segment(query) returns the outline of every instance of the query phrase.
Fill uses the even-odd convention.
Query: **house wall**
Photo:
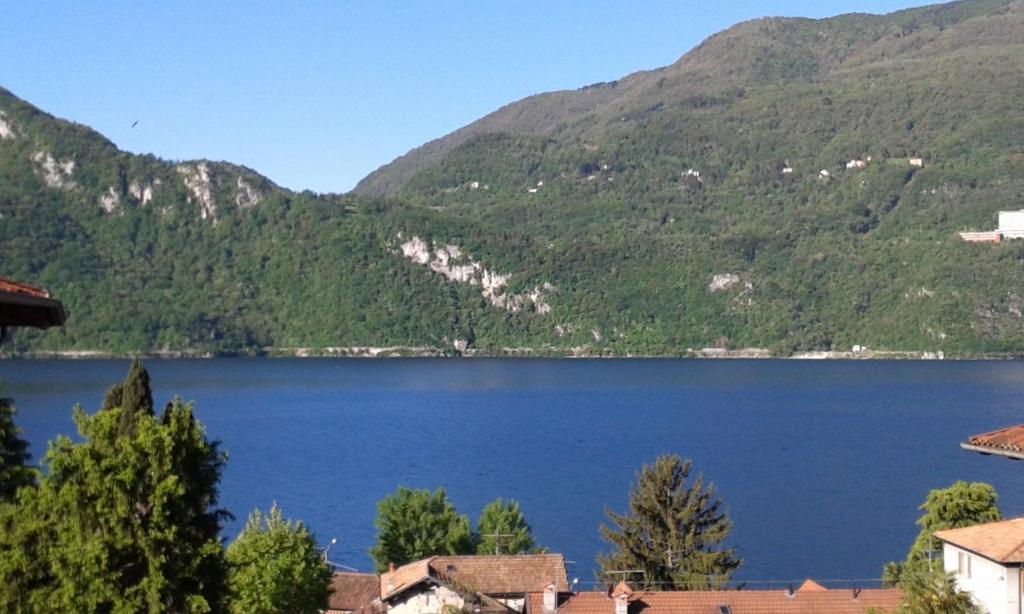
[[[1016,211],[1000,211],[998,214],[999,229],[1003,231],[1024,231],[1024,210]]]
[[[391,603],[389,613],[406,614],[443,614],[445,606],[461,609],[466,604],[459,594],[443,586],[431,586],[419,591],[410,592],[401,599]]]
[[[1020,566],[1007,567],[1000,564],[947,543],[943,549],[943,562],[945,571],[954,573],[959,590],[971,593],[976,603],[990,614],[1018,614],[1020,587]],[[966,557],[970,557],[970,578],[965,571],[959,572],[959,554],[964,554],[966,566]]]

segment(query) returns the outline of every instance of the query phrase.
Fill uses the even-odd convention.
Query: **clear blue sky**
[[[53,114],[92,126],[126,150],[174,159],[222,159],[250,166],[286,188],[345,192],[369,172],[419,144],[445,134],[505,104],[531,94],[615,79],[632,72],[667,65],[705,38],[741,20],[770,15],[822,17],[848,12],[882,13],[924,3],[906,0],[639,1],[475,1],[257,2],[49,2],[32,0],[5,2],[0,23],[0,86]]]

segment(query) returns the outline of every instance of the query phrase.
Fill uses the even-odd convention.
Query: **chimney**
[[[629,599],[632,594],[632,591],[628,584],[622,581],[615,588],[612,595],[615,605],[615,614],[628,614]]]
[[[556,612],[558,595],[557,587],[555,583],[549,583],[544,587],[543,598],[543,612],[546,614],[550,614]]]

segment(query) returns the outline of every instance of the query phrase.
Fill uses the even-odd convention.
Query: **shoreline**
[[[459,351],[427,346],[345,346],[314,348],[261,348],[257,350],[228,352],[181,350],[130,352],[124,353],[92,350],[38,351],[18,353],[0,352],[0,360],[106,360],[136,358],[153,359],[274,358],[553,358],[576,359],[671,359],[675,358],[725,360],[757,359],[762,360],[984,360],[997,361],[1024,359],[1024,352],[954,352],[915,350],[804,351],[786,355],[778,355],[765,348],[747,348],[737,349],[717,348],[685,349],[675,354],[619,354],[611,352],[596,352],[589,347],[555,348],[506,347],[496,351],[471,349]]]

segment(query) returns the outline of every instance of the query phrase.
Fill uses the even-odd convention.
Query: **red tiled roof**
[[[961,446],[966,448],[981,452],[1004,455],[1014,457],[1024,457],[1024,425],[1018,425],[972,436]]]
[[[934,533],[935,537],[943,541],[971,551],[991,560],[1001,563],[1024,563],[1024,518],[1014,519],[987,523],[968,527],[938,531]]]
[[[903,595],[901,589],[862,589],[855,599],[853,590],[815,588],[809,586],[805,589],[791,594],[786,590],[701,591],[635,591],[629,599],[629,614],[721,614],[721,606],[728,606],[733,614],[863,614],[870,609],[892,610],[900,605]],[[558,614],[615,614],[615,600],[604,591],[565,593],[559,595]],[[528,614],[544,614],[542,593],[534,593],[529,596]]]
[[[0,291],[10,293],[23,294],[39,298],[49,298],[49,293],[44,290],[19,282],[14,281],[0,277]]]
[[[352,572],[336,572],[332,575],[330,587],[333,591],[328,602],[328,610],[352,611],[366,605],[379,598],[379,579],[377,574]]]
[[[529,555],[495,555],[437,556],[407,564],[393,571],[382,574],[380,579],[381,595],[386,598],[403,591],[425,580],[431,580],[451,585],[456,589],[491,595],[522,594],[544,590],[545,585],[554,582],[558,590],[567,590],[568,586],[564,557],[560,554],[533,554]]]

